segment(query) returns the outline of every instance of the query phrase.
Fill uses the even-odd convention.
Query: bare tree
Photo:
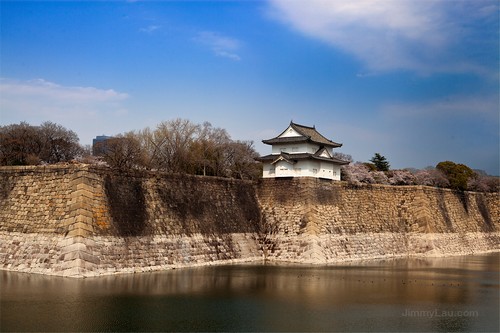
[[[150,143],[154,148],[153,165],[160,169],[172,172],[186,173],[189,169],[190,159],[190,150],[198,132],[199,126],[192,123],[188,120],[179,118],[171,121],[166,121],[159,124],[150,139]]]
[[[353,159],[351,155],[339,152],[333,152],[332,156],[335,158],[348,162],[353,162]]]
[[[103,156],[104,160],[110,167],[122,170],[143,166],[144,156],[140,145],[133,133],[127,133],[127,134],[114,137],[106,140],[106,146],[103,150]]]
[[[225,129],[215,128],[208,122],[204,122],[200,128],[198,136],[193,145],[191,154],[195,165],[195,173],[214,176],[225,176],[225,160],[224,151],[226,147],[231,141],[230,137]]]
[[[39,126],[32,126],[25,122],[21,122],[20,124],[16,124],[0,127],[0,163],[3,165],[26,165],[43,163],[55,163],[73,160],[77,155],[81,153],[81,148],[78,142],[78,136],[72,131],[68,130],[62,126],[51,122],[46,122]]]
[[[126,136],[134,139],[137,143],[141,152],[141,158],[139,166],[146,169],[154,169],[159,167],[154,163],[158,157],[157,146],[154,138],[155,132],[148,127],[138,131],[127,132]]]
[[[41,150],[42,143],[40,141],[35,128],[24,122],[0,127],[0,159],[2,165],[22,165],[37,164],[41,161],[38,157]]]
[[[40,159],[48,163],[56,163],[71,160],[83,152],[83,148],[78,144],[79,140],[76,133],[63,127],[63,126],[50,122],[44,122],[38,129],[40,138],[42,143],[42,149],[40,153]]]
[[[258,156],[251,141],[233,141],[225,129],[214,127],[208,122],[199,125],[180,118],[162,122],[153,130],[148,128],[135,132],[131,132],[113,139],[106,140],[106,149],[105,160],[109,166],[121,169],[133,167],[142,167],[170,172],[194,174],[209,176],[230,177],[245,179],[257,179],[261,173],[260,165],[253,159]]]
[[[259,155],[253,147],[253,141],[233,141],[226,146],[228,177],[242,179],[256,179],[260,176],[262,171],[259,163],[255,160]]]

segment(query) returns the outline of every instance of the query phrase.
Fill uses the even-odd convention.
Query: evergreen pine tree
[[[370,160],[375,166],[376,167],[378,171],[389,171],[390,165],[387,160],[384,156],[378,153],[375,153],[374,157]]]

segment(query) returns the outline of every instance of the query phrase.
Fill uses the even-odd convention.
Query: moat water
[[[74,279],[0,271],[0,331],[330,331],[482,331],[499,332],[500,253],[493,254],[432,259],[403,259],[336,265],[326,267],[286,265],[242,265],[218,266],[82,279]]]

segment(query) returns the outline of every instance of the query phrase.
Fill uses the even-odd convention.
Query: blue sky
[[[227,130],[233,139],[254,141],[256,149],[263,155],[271,150],[260,142],[279,134],[291,121],[314,126],[329,139],[345,144],[338,151],[352,155],[355,161],[368,161],[376,151],[387,157],[393,168],[436,166],[439,161],[449,160],[499,175],[499,4],[497,0],[411,0],[307,1],[273,0],[267,1],[176,2],[172,1],[114,1],[0,2],[1,47],[0,52],[0,125],[26,121],[35,126],[48,119],[77,132],[82,144],[89,144],[96,135],[108,135],[155,126],[161,121],[182,117],[197,123],[208,121]]]

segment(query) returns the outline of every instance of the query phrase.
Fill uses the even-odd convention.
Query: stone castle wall
[[[0,197],[0,268],[17,271],[80,277],[123,272],[133,272],[216,263],[262,260],[262,253],[257,240],[260,235],[260,212],[252,183],[218,178],[141,173],[115,173],[105,169],[78,166],[21,167],[0,169],[1,192]]]
[[[262,211],[265,240],[263,249],[266,260],[287,261],[307,263],[326,263],[346,260],[406,256],[410,255],[433,256],[468,254],[500,249],[500,207],[498,194],[468,192],[458,193],[450,190],[418,186],[387,186],[379,185],[352,187],[344,183],[308,178],[296,179],[264,179],[258,188],[258,196]]]
[[[447,255],[500,250],[500,207],[497,194],[463,193],[425,187],[370,186],[354,188],[342,183],[309,178],[295,179],[264,179],[256,183],[219,178],[140,172],[120,173],[92,166],[71,165],[39,167],[0,167],[0,269],[77,277],[163,269],[187,266],[261,260],[313,263],[329,263],[345,260],[420,255]]]

